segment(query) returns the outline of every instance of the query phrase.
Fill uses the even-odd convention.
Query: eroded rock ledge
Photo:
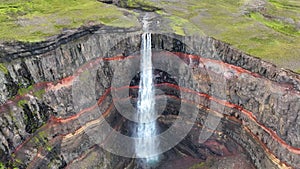
[[[101,160],[92,161],[96,166],[109,168],[124,167],[132,164],[132,159],[111,155],[90,139],[93,135],[93,131],[99,131],[102,122],[98,120],[99,112],[88,109],[96,105],[113,127],[121,132],[126,126],[126,119],[120,116],[113,103],[110,93],[112,78],[123,79],[122,74],[115,73],[129,68],[137,60],[141,42],[140,32],[117,29],[110,32],[97,27],[60,37],[53,43],[47,42],[28,46],[16,44],[3,47],[1,57],[4,67],[0,73],[1,132],[0,137],[1,141],[0,150],[1,161],[7,166],[25,168],[35,168],[39,166],[66,167],[71,166],[79,161],[94,157]],[[271,64],[233,49],[229,45],[208,37],[184,37],[172,34],[154,34],[152,38],[153,47],[157,52],[154,60],[158,67],[163,67],[167,70],[174,70],[180,72],[191,72],[186,76],[175,76],[180,85],[163,84],[164,90],[175,89],[170,94],[170,107],[166,109],[167,114],[163,115],[159,120],[162,126],[169,127],[176,118],[171,112],[176,112],[172,105],[176,105],[176,93],[187,93],[188,104],[197,108],[198,116],[193,130],[177,149],[187,154],[201,159],[207,156],[199,147],[213,148],[208,143],[200,144],[196,139],[208,113],[223,119],[212,136],[212,140],[220,140],[220,145],[227,141],[224,137],[228,137],[232,145],[237,143],[244,148],[257,168],[282,168],[287,167],[296,168],[300,166],[300,137],[299,132],[300,124],[299,120],[300,108],[300,76],[288,70],[280,69]],[[81,85],[86,86],[92,85],[97,92],[82,90],[80,97],[74,93],[74,89],[78,89],[78,81],[82,81]],[[168,60],[163,59],[176,56],[181,59],[180,64],[187,66],[176,66]],[[231,146],[225,146],[226,150],[211,150],[217,154],[223,154]],[[224,108],[221,111],[210,106],[212,103]],[[94,71],[96,78],[90,78]],[[101,132],[95,135],[101,137]],[[75,103],[74,99],[81,101]]]

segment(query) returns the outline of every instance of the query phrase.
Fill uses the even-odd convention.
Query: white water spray
[[[139,87],[139,94],[137,106],[137,115],[139,122],[136,128],[136,134],[138,138],[135,144],[136,157],[145,158],[147,162],[152,161],[157,161],[158,159],[157,153],[159,148],[159,142],[154,137],[157,132],[155,119],[157,117],[155,109],[155,90],[153,82],[152,67],[152,62],[151,39],[151,33],[148,32],[148,22],[144,20],[144,29],[145,33],[142,34],[141,60],[141,64],[140,65],[141,71]]]

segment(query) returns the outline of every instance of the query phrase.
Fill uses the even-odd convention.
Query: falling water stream
[[[159,147],[159,142],[154,137],[157,132],[157,128],[155,119],[157,117],[155,109],[155,88],[153,82],[153,76],[152,71],[153,73],[152,63],[151,34],[148,30],[148,22],[144,20],[144,31],[145,31],[142,35],[141,58],[140,68],[141,72],[141,76],[139,84],[139,94],[137,106],[137,115],[139,122],[136,128],[136,134],[138,138],[135,144],[136,157],[146,159],[146,162],[155,161],[159,160],[157,155],[156,157]]]

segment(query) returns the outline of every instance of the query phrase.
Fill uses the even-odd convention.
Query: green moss
[[[42,97],[45,93],[46,92],[45,89],[41,89],[36,91],[33,93],[33,96],[37,97],[39,99],[43,98]]]
[[[46,146],[46,150],[50,152],[50,151],[54,148],[48,145]]]
[[[147,0],[126,0],[128,1],[123,1],[124,4],[121,5],[131,8],[138,8],[148,11],[154,11],[158,9],[158,8],[155,3],[152,2]]]
[[[46,150],[50,152],[50,150],[51,152],[53,148],[50,144],[49,146],[49,140],[48,142],[47,136],[48,136],[46,132],[42,130],[43,131],[39,131],[35,136],[34,139],[34,143],[38,146],[43,146],[45,149]]]
[[[170,27],[171,26],[173,30],[176,34],[184,36],[185,35],[184,28],[183,30],[184,25],[186,22],[186,20],[179,18],[181,19],[177,19],[180,17],[173,16],[169,16],[171,17],[167,17],[173,22],[170,23]]]
[[[5,169],[5,165],[1,162],[0,163],[0,169]]]
[[[297,4],[297,1],[281,0],[269,0],[269,2],[275,6],[276,6],[276,8],[282,9],[295,10],[299,10],[300,6],[299,1]]]
[[[24,95],[29,93],[29,92],[33,90],[33,86],[30,86],[26,88],[20,88],[18,91],[19,96],[20,95]]]
[[[48,142],[47,137],[47,135],[45,131],[38,131],[38,134],[37,132],[33,138],[33,141],[36,146],[43,146],[47,145]],[[47,150],[47,146],[45,147]]]
[[[83,25],[98,24],[104,24],[109,26],[122,27],[127,28],[137,26],[138,22],[136,15],[132,14],[134,12],[126,12],[125,16],[125,10],[117,8],[116,6],[102,3],[95,0],[63,0],[65,1],[55,0],[50,1],[46,0],[33,0],[29,1],[25,0],[16,0],[14,1],[0,1],[0,39],[5,40],[16,40],[34,42],[43,40],[50,36],[60,33],[62,29],[66,28],[70,29],[73,28],[77,28]]]
[[[0,64],[0,72],[1,70],[4,74],[8,74],[9,73],[7,68],[1,63]]]
[[[211,168],[211,167],[214,162],[214,160],[210,159],[212,160],[208,160],[204,162],[202,162],[195,164],[191,167],[188,169],[202,169]]]
[[[23,162],[19,159],[15,159],[15,162],[19,164],[21,164]]]
[[[188,20],[177,16],[175,15],[171,15],[167,14],[160,10],[155,12],[159,14],[170,21],[170,25],[172,29],[176,34],[184,36],[185,35],[204,34],[203,31],[198,28]]]
[[[45,93],[45,89],[41,89],[37,90],[34,89],[34,86],[30,85],[32,86],[30,86],[26,88],[21,87],[18,91],[18,94],[21,95],[29,94],[30,93],[34,96],[38,98],[42,98],[42,97]]]
[[[12,158],[14,159],[12,163],[9,164],[10,167],[11,165],[13,169],[19,169],[19,166],[23,164],[21,160],[17,158]]]
[[[83,82],[87,82],[90,80],[88,79],[91,75],[90,76],[90,71],[88,70],[86,70],[80,74],[79,79],[79,80]]]
[[[281,22],[280,22],[276,20],[265,19],[260,13],[251,13],[250,16],[252,18],[261,23],[262,23],[268,27],[274,30],[284,34],[294,36],[298,36],[300,35],[300,31],[296,30],[295,26],[291,25]]]
[[[25,104],[28,104],[28,100],[19,100],[17,104],[19,108],[20,106],[21,108],[24,107]]]
[[[38,134],[39,137],[44,138],[47,136],[46,132],[44,131],[40,131]]]
[[[300,1],[295,1],[288,0],[290,1],[284,0],[269,0],[266,6],[267,11],[266,9],[265,13],[272,16],[277,16],[281,17],[290,18],[294,20],[295,22],[299,22],[299,17]]]

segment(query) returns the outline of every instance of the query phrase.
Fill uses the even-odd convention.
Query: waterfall
[[[147,162],[152,161],[157,161],[158,159],[157,155],[159,142],[152,137],[156,135],[156,122],[155,120],[157,116],[155,109],[155,90],[153,82],[152,67],[152,62],[151,39],[151,33],[147,32],[142,34],[141,60],[140,67],[141,70],[139,86],[139,95],[137,105],[137,117],[139,121],[138,125],[136,127],[136,135],[139,139],[136,140],[135,147],[136,157],[145,158]]]

